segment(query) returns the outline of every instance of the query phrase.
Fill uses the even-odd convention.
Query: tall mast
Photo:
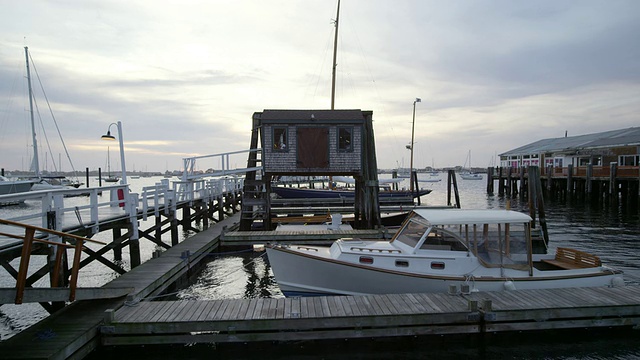
[[[331,110],[334,110],[335,100],[335,86],[336,78],[337,56],[337,52],[338,32],[339,18],[340,0],[338,0],[337,13],[335,21],[335,32],[334,45],[333,54],[332,77],[331,101]]]
[[[34,155],[33,156],[33,162],[32,164],[34,168],[35,176],[39,178],[40,177],[38,155],[38,150],[36,136],[34,116],[33,109],[33,96],[31,82],[29,62],[28,47],[25,46],[26,67],[27,73],[28,86],[29,98],[30,112],[30,116],[32,131],[32,138]]]

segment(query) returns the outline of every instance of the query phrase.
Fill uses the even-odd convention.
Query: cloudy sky
[[[70,170],[47,106],[48,101],[76,170],[105,168],[108,143],[99,139],[111,122],[122,121],[128,169],[159,171],[181,168],[183,158],[248,149],[252,113],[266,109],[329,109],[333,38],[336,1],[328,0],[178,0],[130,1],[90,0],[0,0],[0,167],[10,170],[29,168],[31,141],[25,73],[24,47],[28,45],[39,79],[32,73],[38,110],[37,117],[41,167],[52,168],[62,158],[62,171]],[[484,167],[495,164],[495,155],[540,139],[640,126],[640,0],[568,1],[559,0],[513,1],[341,0],[337,69],[336,108],[373,110],[379,168],[409,166],[412,112],[415,97],[423,99],[416,106],[415,167],[464,165],[470,151],[472,165]],[[117,143],[111,143],[112,167],[118,167]],[[242,167],[247,159],[232,160]],[[47,98],[39,89],[42,82]]]

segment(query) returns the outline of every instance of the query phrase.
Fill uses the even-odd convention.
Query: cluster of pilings
[[[540,169],[540,180],[546,196],[551,199],[562,200],[573,199],[612,202],[619,202],[637,205],[640,199],[640,172],[639,167],[618,167],[616,163],[612,163],[607,167],[590,165],[583,167],[575,167],[571,165],[565,168],[556,168],[551,166]],[[491,167],[487,169],[487,193],[494,194],[494,183],[498,181],[498,195],[513,197],[518,195],[523,198],[527,196],[529,179],[535,165],[527,168],[495,168]]]

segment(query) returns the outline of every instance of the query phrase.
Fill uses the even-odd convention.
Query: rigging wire
[[[327,42],[326,41],[324,53],[321,59],[320,64],[317,68],[316,73],[316,79],[312,97],[314,101],[318,93],[318,90],[320,86],[320,82],[323,78],[323,69],[325,68],[329,51],[331,44],[332,35],[333,30],[330,30]]]
[[[56,129],[63,146],[64,150],[73,172],[76,177],[78,176],[65,143],[55,117],[52,110],[51,106],[40,78],[34,61],[29,51],[29,56],[31,60],[32,65],[45,99]],[[53,161],[54,167],[55,169],[55,161]],[[40,115],[38,111],[39,117]],[[47,142],[48,145],[48,139]]]

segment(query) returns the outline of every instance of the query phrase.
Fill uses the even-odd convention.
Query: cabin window
[[[368,257],[362,256],[359,258],[359,262],[363,264],[373,264],[374,261],[372,257]]]
[[[338,151],[348,152],[353,151],[353,127],[338,127]]]
[[[467,247],[465,244],[465,240],[461,237],[466,237],[462,229],[457,226],[449,226],[448,229],[437,227],[432,228],[420,248],[423,250],[434,250],[457,251],[468,251]],[[461,234],[456,236],[456,232]]]
[[[273,127],[273,149],[280,151],[288,151],[288,140],[287,127]]]
[[[529,230],[528,223],[506,223],[504,224],[477,224],[473,226],[471,237],[474,243],[473,247],[474,251],[481,262],[486,266],[493,267],[502,266],[519,269],[526,269],[528,265],[528,248]]]
[[[396,260],[395,262],[395,266],[398,267],[409,267],[409,262],[405,260]]]
[[[445,268],[445,263],[443,262],[431,262],[431,269],[440,270],[446,269]]]

